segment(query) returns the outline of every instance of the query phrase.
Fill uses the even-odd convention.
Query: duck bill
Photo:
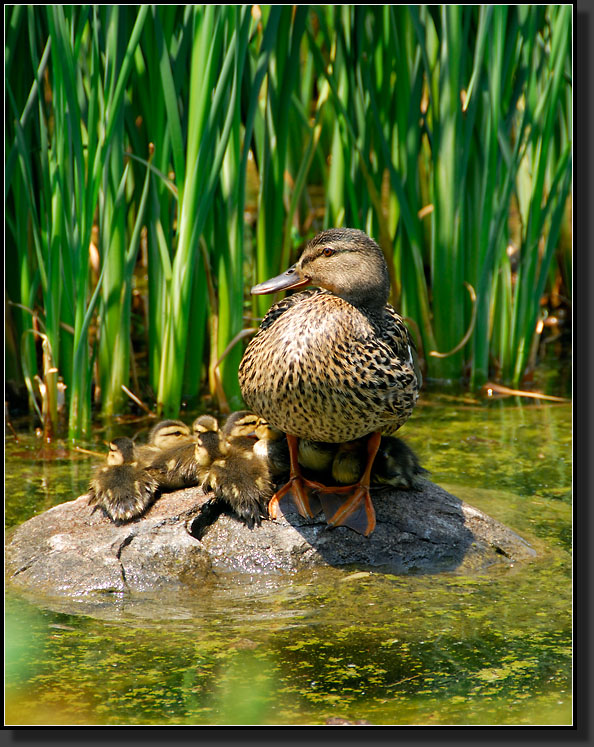
[[[273,293],[284,290],[300,288],[310,284],[310,279],[307,277],[303,278],[298,273],[295,264],[285,272],[275,277],[256,285],[251,288],[251,294],[256,295],[261,295]]]

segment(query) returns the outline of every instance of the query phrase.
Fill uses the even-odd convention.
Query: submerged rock
[[[196,589],[214,578],[219,571],[265,574],[293,571],[323,565],[363,565],[399,573],[481,569],[496,562],[512,563],[534,557],[536,553],[530,545],[510,529],[427,480],[422,491],[378,491],[373,493],[378,525],[369,539],[345,527],[330,528],[321,514],[310,520],[298,515],[287,500],[280,503],[283,512],[276,521],[263,521],[261,526],[250,529],[230,515],[220,514],[220,509],[197,487],[163,495],[141,518],[118,527],[100,511],[90,508],[87,495],[57,506],[25,522],[10,533],[6,549],[6,568],[9,585],[41,595],[83,595],[112,592]]]

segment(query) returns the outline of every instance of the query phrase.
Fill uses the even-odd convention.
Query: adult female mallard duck
[[[364,506],[367,524],[362,533],[369,536],[375,527],[375,513],[369,492],[371,469],[383,434],[392,435],[403,425],[412,413],[421,383],[413,342],[403,320],[388,303],[390,284],[386,263],[380,247],[362,231],[341,228],[323,231],[308,243],[296,264],[279,276],[253,287],[252,294],[265,294],[312,285],[317,287],[290,296],[273,305],[247,348],[239,368],[239,381],[244,400],[249,408],[287,435],[291,461],[290,480],[271,498],[268,514],[275,517],[279,498],[290,491],[301,514],[312,516],[307,490],[308,481],[300,475],[297,438],[340,444],[372,434],[368,440],[365,469],[342,507],[328,520],[331,525],[349,525],[349,517]]]
[[[133,441],[129,438],[123,437],[113,440],[109,445],[109,452],[107,458],[107,465],[99,470],[90,483],[88,492],[90,505],[101,507],[116,524],[127,522],[141,515],[157,496],[159,488],[158,483],[150,473],[138,464]]]

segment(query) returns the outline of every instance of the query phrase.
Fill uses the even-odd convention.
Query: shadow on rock
[[[260,527],[250,530],[229,516],[222,515],[213,523],[205,524],[200,515],[188,524],[189,531],[198,538],[207,550],[215,568],[253,573],[280,570],[293,570],[325,564],[334,566],[353,565],[381,568],[397,573],[449,571],[458,569],[467,571],[480,569],[497,562],[509,563],[534,557],[535,553],[528,543],[507,527],[457,498],[426,479],[422,491],[375,490],[373,495],[377,524],[372,536],[365,537],[345,527],[329,527],[322,513],[311,519],[300,516],[289,499],[281,500],[279,516],[275,521],[264,521]]]

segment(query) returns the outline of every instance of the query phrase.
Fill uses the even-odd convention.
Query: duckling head
[[[220,457],[221,453],[221,440],[219,431],[206,431],[197,435],[196,439],[196,443],[194,451],[194,458],[199,468],[204,469],[209,468],[213,461]]]
[[[335,228],[321,232],[308,243],[298,261],[284,273],[252,288],[251,293],[256,295],[276,292],[282,290],[300,288],[311,285],[326,289],[356,306],[371,309],[380,309],[386,305],[391,287],[386,263],[382,250],[375,241],[359,230],[347,228]]]
[[[108,466],[117,466],[134,463],[135,459],[134,444],[130,438],[125,437],[121,437],[113,440],[109,445],[109,452],[107,458],[107,462]]]
[[[164,449],[171,447],[188,440],[192,435],[190,428],[180,420],[165,420],[156,424],[149,433],[148,439],[148,443],[159,448]]]
[[[259,416],[254,431],[255,435],[259,440],[270,441],[280,441],[287,437],[285,433],[277,429],[271,425],[263,418]]]
[[[226,420],[222,430],[223,438],[229,440],[248,437],[255,438],[256,436],[255,432],[260,420],[258,416],[252,412],[243,410],[231,414]]]
[[[201,433],[213,431],[214,432],[219,430],[219,425],[218,421],[214,416],[208,415],[201,415],[195,419],[192,425],[192,431],[195,436]]]

